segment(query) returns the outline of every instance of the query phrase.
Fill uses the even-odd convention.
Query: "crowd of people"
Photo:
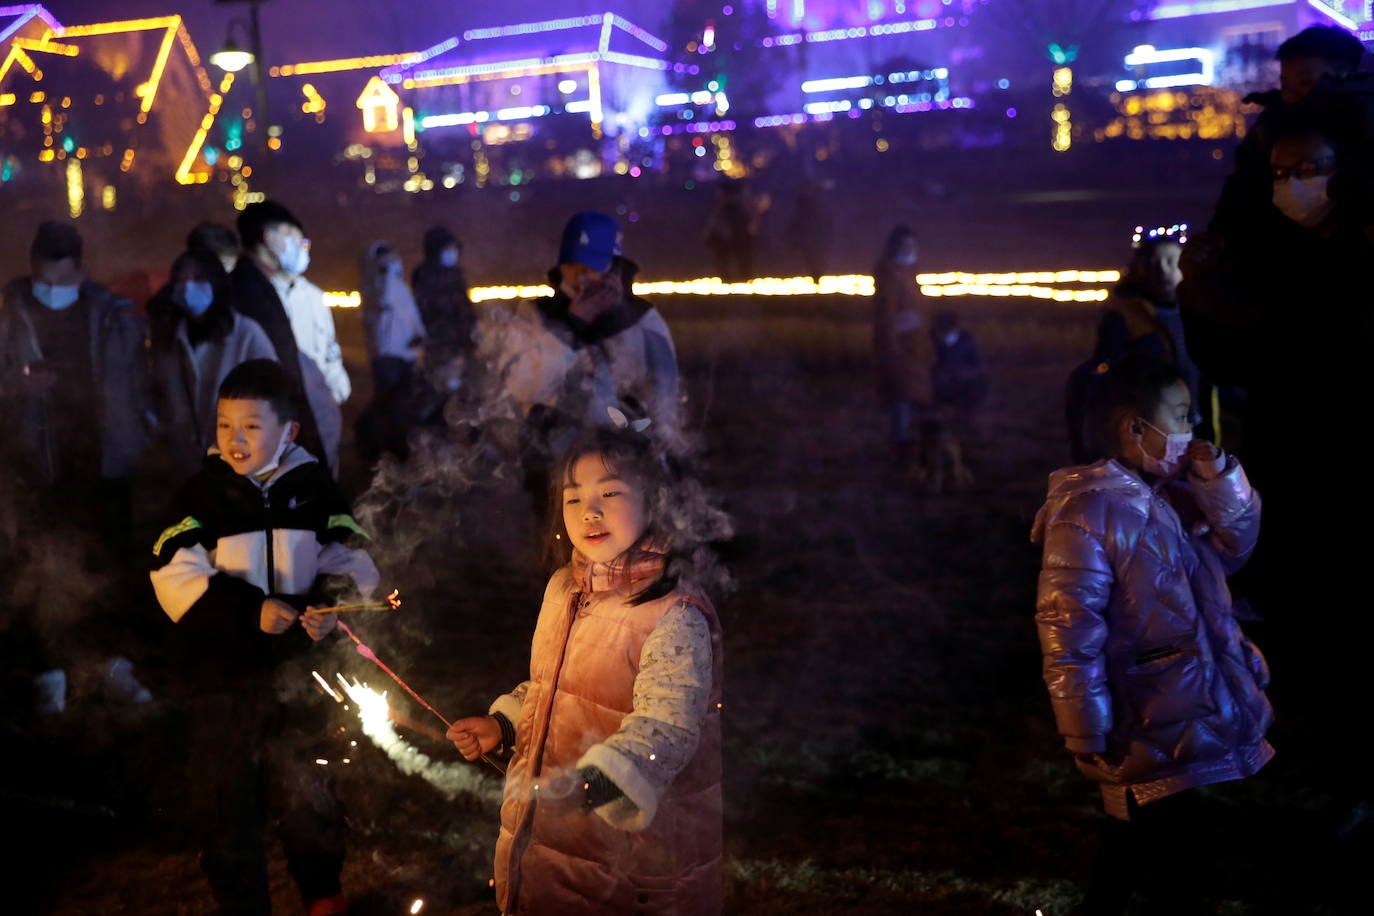
[[[1100,785],[1107,820],[1080,914],[1124,914],[1138,890],[1159,913],[1202,912],[1212,877],[1191,843],[1198,787],[1250,778],[1273,758],[1270,665],[1240,624],[1274,636],[1278,723],[1303,738],[1337,740],[1346,762],[1333,777],[1339,837],[1369,829],[1374,810],[1361,766],[1370,736],[1348,716],[1370,693],[1360,662],[1371,631],[1367,616],[1349,610],[1361,543],[1340,522],[1358,523],[1369,498],[1356,480],[1335,495],[1315,493],[1313,442],[1351,427],[1374,317],[1358,279],[1374,256],[1370,161],[1374,116],[1359,40],[1338,28],[1311,27],[1279,48],[1282,82],[1245,138],[1210,227],[1190,239],[1169,231],[1141,237],[1097,327],[1094,349],[1066,380],[1067,466],[1053,473],[1031,537],[1044,548],[1035,614],[1053,717],[1078,770]],[[308,279],[312,241],[290,209],[272,199],[247,206],[235,226],[197,225],[156,293],[137,306],[85,276],[82,237],[70,223],[41,223],[32,241],[30,273],[7,284],[0,312],[0,411],[11,423],[0,449],[7,486],[0,514],[5,670],[31,716],[62,716],[73,691],[138,705],[154,699],[135,665],[150,606],[160,607],[190,729],[191,814],[204,870],[223,913],[268,913],[265,825],[272,814],[309,916],[342,914],[346,820],[311,752],[323,723],[275,692],[339,625],[333,607],[378,587],[369,538],[337,483],[351,383],[323,291]],[[676,353],[667,321],[633,290],[636,271],[612,216],[583,211],[563,228],[547,297],[477,311],[469,298],[458,238],[441,226],[428,231],[409,283],[398,247],[378,239],[360,256],[362,311],[373,398],[354,429],[363,462],[406,461],[421,429],[442,430],[458,404],[501,402],[522,423],[516,455],[556,557],[531,642],[529,678],[446,733],[464,758],[497,757],[507,766],[494,878],[503,913],[718,913],[722,907],[721,629],[711,600],[724,578],[710,547],[731,531],[679,451],[682,409]],[[918,236],[901,225],[889,234],[874,272],[873,362],[896,472],[935,495],[974,483],[969,453],[991,385],[979,345],[956,311],[928,312],[913,283]],[[748,276],[751,202],[724,191],[710,240],[731,275]],[[135,543],[133,487],[167,507],[152,543]]]
[[[193,228],[161,287],[140,307],[85,276],[83,239],[71,223],[42,223],[32,240],[30,273],[8,284],[0,311],[0,407],[13,426],[0,448],[7,485],[0,510],[5,606],[6,715],[62,717],[73,695],[138,705],[155,699],[134,665],[151,644],[165,647],[188,730],[189,816],[216,902],[226,914],[269,912],[265,825],[277,819],[290,870],[311,916],[346,912],[340,881],[347,825],[310,748],[324,736],[324,721],[280,695],[338,623],[330,608],[342,597],[369,596],[379,580],[364,531],[337,483],[349,378],[323,292],[307,279],[312,241],[287,207],[271,199],[244,208],[234,229],[209,222]],[[374,397],[355,428],[360,455],[370,466],[388,453],[403,462],[418,427],[444,425],[447,402],[498,401],[525,424],[517,460],[539,486],[560,558],[534,645],[530,680],[498,702],[494,716],[459,721],[450,737],[511,756],[500,893],[505,906],[548,910],[560,896],[685,901],[703,913],[720,907],[719,733],[720,639],[707,590],[719,579],[706,545],[729,528],[674,459],[679,384],[673,340],[659,312],[631,292],[636,266],[623,255],[620,226],[604,213],[575,214],[563,232],[549,298],[477,316],[468,294],[457,237],[441,226],[424,234],[425,257],[407,285],[400,256],[386,240],[371,244],[362,257],[362,312]],[[638,832],[637,852],[587,872],[570,886],[548,880],[539,869],[601,847],[628,829]],[[138,543],[131,494],[167,508],[153,543]],[[548,780],[552,771],[568,784],[559,798],[532,795],[530,776]],[[548,712],[554,697],[597,713]],[[151,625],[149,607],[161,607],[164,629]]]

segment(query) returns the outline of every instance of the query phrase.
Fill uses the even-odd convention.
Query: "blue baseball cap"
[[[599,212],[587,211],[575,214],[565,226],[559,250],[558,264],[579,264],[601,273],[608,271],[614,258],[622,254],[622,233],[616,220],[610,216]]]

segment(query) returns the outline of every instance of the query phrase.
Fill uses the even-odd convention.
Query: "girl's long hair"
[[[729,515],[714,505],[706,489],[689,470],[684,459],[657,445],[649,436],[629,429],[601,428],[585,431],[554,464],[549,480],[548,527],[546,537],[546,556],[552,571],[570,563],[573,548],[563,520],[563,488],[577,462],[586,455],[599,454],[607,468],[633,485],[644,500],[646,527],[642,536],[627,552],[626,562],[621,564],[626,586],[636,553],[664,553],[663,573],[632,596],[631,604],[640,604],[661,598],[680,586],[696,592],[718,592],[729,586],[729,578],[710,545],[727,539],[734,533]]]

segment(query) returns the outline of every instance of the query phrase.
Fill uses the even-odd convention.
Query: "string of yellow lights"
[[[1046,299],[1063,302],[1093,302],[1105,300],[1110,293],[1107,288],[1061,289],[1039,285],[1034,282],[1072,284],[1114,282],[1121,277],[1116,270],[1063,270],[989,274],[973,274],[958,272],[917,275],[923,294],[931,297],[984,296]],[[757,278],[748,281],[728,282],[716,276],[678,281],[651,281],[634,283],[633,291],[636,295],[755,296],[812,296],[817,295],[870,296],[874,295],[874,278],[867,275],[836,275],[823,277]],[[469,291],[472,301],[531,299],[552,295],[554,291],[549,285],[476,286]],[[361,306],[361,294],[355,290],[325,293],[325,302],[332,308],[355,308]],[[986,278],[1013,278],[1005,283]],[[1029,282],[1016,282],[1017,278],[1027,278]],[[978,283],[973,278],[985,278]]]

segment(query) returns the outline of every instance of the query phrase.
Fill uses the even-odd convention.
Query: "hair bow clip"
[[[619,429],[630,429],[637,433],[641,433],[648,429],[652,422],[650,418],[642,418],[631,422],[624,412],[613,406],[607,406],[607,412],[614,426]]]

